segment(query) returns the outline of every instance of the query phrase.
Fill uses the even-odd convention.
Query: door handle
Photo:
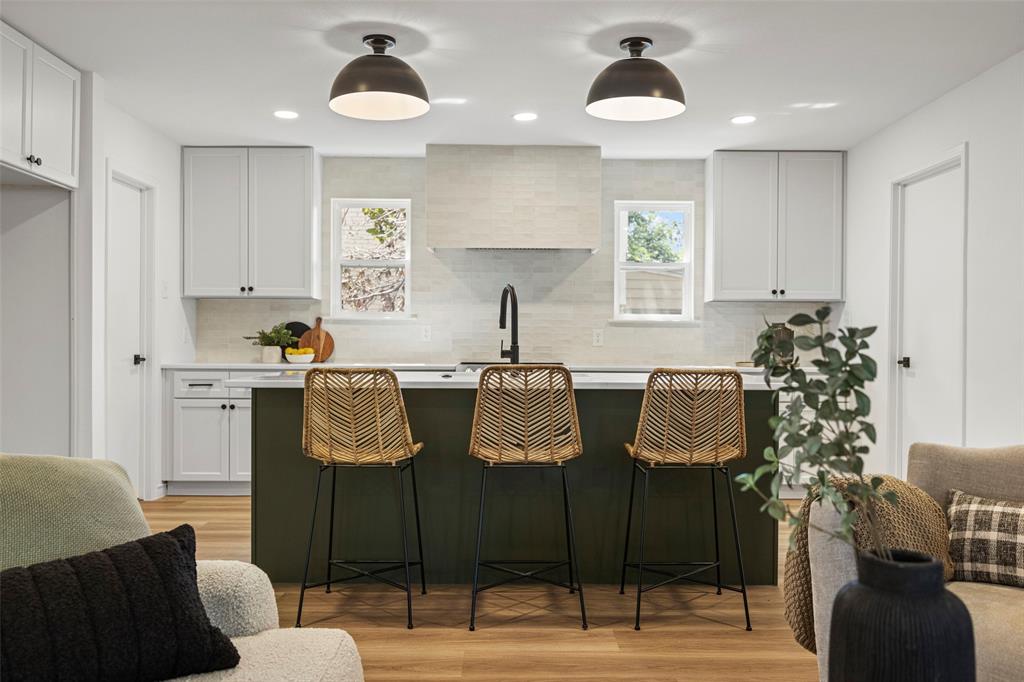
[[[140,354],[135,354],[133,357],[133,365],[140,365],[146,361],[146,357]]]
[[[902,358],[898,359],[896,364],[905,368],[911,368],[911,358],[908,356],[903,356]]]

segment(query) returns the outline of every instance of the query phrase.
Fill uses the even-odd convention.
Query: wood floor
[[[634,592],[619,596],[617,586],[585,585],[590,629],[581,631],[577,598],[558,588],[528,586],[499,588],[481,595],[476,632],[468,632],[469,595],[466,586],[429,586],[428,596],[414,596],[415,630],[406,630],[404,592],[363,583],[327,595],[320,590],[307,591],[303,620],[306,626],[345,628],[358,643],[368,681],[387,680],[702,680],[816,680],[815,658],[796,644],[784,619],[781,588],[752,586],[749,593],[753,632],[745,632],[741,595],[728,593],[718,596],[700,587],[666,587],[644,595],[642,631],[633,631]],[[197,528],[198,558],[249,560],[249,497],[169,497],[142,505],[154,532],[188,522]],[[298,595],[297,585],[275,585],[282,627],[293,626]],[[306,519],[296,516],[296,532],[305,532]],[[782,557],[788,538],[780,537]]]

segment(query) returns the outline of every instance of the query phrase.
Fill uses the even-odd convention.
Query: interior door
[[[19,168],[29,168],[31,164],[26,159],[30,155],[29,146],[28,107],[31,100],[31,74],[32,42],[26,37],[5,24],[0,24],[0,87],[2,91],[0,99],[0,160]]]
[[[903,474],[909,447],[915,441],[962,445],[965,437],[965,376],[964,249],[965,245],[964,212],[965,189],[963,166],[959,164],[916,178],[897,188],[902,226],[902,253],[897,350],[899,394],[898,453]]]
[[[76,187],[78,183],[78,155],[80,103],[80,73],[58,58],[36,45],[33,49],[31,115],[31,154],[37,159],[35,172],[70,187]]]
[[[141,464],[145,446],[145,375],[143,362],[146,352],[144,345],[144,257],[146,214],[146,192],[114,177],[108,187],[108,211],[106,269],[106,457],[124,467],[137,491],[141,489]]]

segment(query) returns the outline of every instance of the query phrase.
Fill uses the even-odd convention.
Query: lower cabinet
[[[247,389],[226,389],[222,382],[230,377],[245,375],[250,373],[216,371],[202,371],[176,372],[170,377],[171,429],[171,452],[170,481],[191,482],[247,482],[251,480],[251,401]]]
[[[229,481],[251,481],[251,438],[252,434],[251,419],[251,399],[244,400],[232,400],[229,406],[229,454],[228,459]]]

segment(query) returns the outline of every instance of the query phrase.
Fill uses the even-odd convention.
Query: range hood
[[[601,233],[601,151],[595,146],[426,145],[426,202],[427,246],[432,249],[599,249]]]

